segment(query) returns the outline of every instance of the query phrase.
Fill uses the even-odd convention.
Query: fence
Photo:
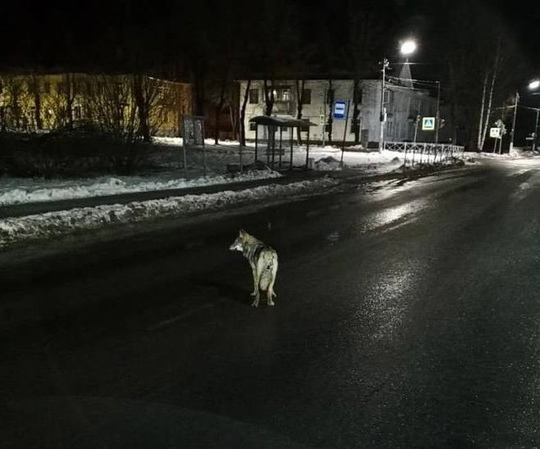
[[[425,143],[401,142],[384,142],[384,150],[401,152],[404,153],[404,166],[412,166],[416,164],[441,164],[463,156],[464,147],[462,146],[447,144]]]

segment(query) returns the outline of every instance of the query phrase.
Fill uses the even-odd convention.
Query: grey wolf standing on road
[[[276,277],[278,266],[278,257],[276,251],[244,230],[240,230],[239,235],[231,245],[229,249],[240,251],[248,261],[252,270],[254,289],[251,295],[256,297],[251,306],[258,307],[260,295],[260,290],[266,291],[267,297],[267,303],[270,307],[274,305],[272,297],[276,295],[273,289]]]

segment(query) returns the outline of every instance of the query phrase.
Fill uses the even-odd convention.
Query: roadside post
[[[203,159],[203,173],[206,177],[207,169],[204,136],[205,138],[204,117],[200,116],[185,116],[182,118],[183,156],[184,170],[187,177],[187,163],[186,150],[189,148],[202,147]]]
[[[345,120],[344,126],[342,147],[341,156],[340,166],[343,167],[344,150],[346,137],[346,133],[348,124],[348,116],[349,106],[350,100],[345,101],[341,100],[334,101],[333,112],[332,116],[334,120]]]

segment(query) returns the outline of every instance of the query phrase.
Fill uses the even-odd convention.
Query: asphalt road
[[[214,216],[210,220],[165,224],[147,233],[118,237],[56,253],[6,254],[0,260],[2,282],[0,352],[0,448],[464,448],[531,448],[540,446],[540,167],[524,162],[449,172],[409,182],[395,181],[360,187],[356,192]],[[250,270],[240,254],[227,250],[241,226],[276,248],[280,256],[275,307],[250,308]]]

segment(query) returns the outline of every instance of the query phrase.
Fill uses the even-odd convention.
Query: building
[[[121,75],[74,73],[43,73],[35,74],[6,73],[0,75],[0,125],[3,130],[30,132],[46,131],[81,122],[93,122],[107,128],[120,129],[135,125],[141,117],[137,108],[140,104],[147,115],[151,134],[158,135],[178,136],[180,133],[182,116],[191,114],[192,106],[192,88],[190,84],[169,81],[141,75]]]
[[[303,92],[300,86],[301,82],[294,80],[284,80],[274,81],[273,86],[262,80],[255,80],[250,83],[244,120],[247,140],[255,139],[255,125],[248,121],[254,116],[265,115],[267,104],[266,98],[273,99],[271,115],[298,117],[299,98],[301,100],[302,117],[319,125],[311,129],[311,139],[318,142],[340,144],[344,141],[347,145],[360,143],[363,147],[378,146],[380,132],[381,80],[360,80],[355,96],[354,79],[315,80],[317,79],[303,80]],[[386,81],[384,103],[387,113],[387,120],[384,127],[385,141],[435,141],[435,133],[431,131],[422,131],[421,117],[435,117],[437,112],[437,99],[431,96],[427,90],[414,88],[411,81],[404,82],[400,79]],[[240,81],[240,103],[246,94],[247,81]],[[345,105],[342,118],[334,118],[335,108]],[[356,123],[354,119],[355,103],[358,111]]]

